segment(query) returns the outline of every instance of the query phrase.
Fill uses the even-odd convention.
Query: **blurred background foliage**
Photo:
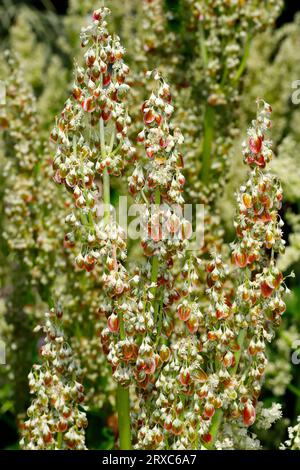
[[[265,448],[277,448],[286,437],[287,426],[295,421],[300,412],[300,365],[292,365],[291,355],[299,338],[300,316],[300,161],[299,153],[300,137],[300,105],[296,106],[291,102],[292,83],[300,78],[300,7],[296,1],[286,0],[283,12],[277,21],[275,31],[261,32],[252,42],[246,71],[238,122],[242,134],[253,116],[253,104],[258,95],[273,105],[273,134],[276,158],[273,164],[273,170],[280,178],[284,187],[285,201],[282,213],[285,223],[285,235],[288,242],[286,254],[280,259],[280,265],[286,274],[294,270],[297,277],[287,279],[291,293],[287,300],[287,309],[282,326],[269,352],[270,362],[268,366],[263,398],[266,405],[275,400],[282,403],[284,419],[264,435],[260,430],[259,435]],[[22,1],[0,0],[0,22],[1,54],[8,47],[18,54],[26,80],[33,87],[41,128],[41,135],[47,140],[51,127],[67,96],[72,78],[73,57],[79,54],[78,34],[88,12],[98,6],[97,2],[73,0],[67,1]],[[0,381],[0,448],[12,449],[18,447],[18,416],[22,417],[28,401],[27,374],[37,355],[37,346],[31,332],[35,322],[28,321],[28,311],[33,302],[31,289],[14,273],[11,280],[18,295],[17,310],[21,304],[26,307],[24,313],[27,321],[20,320],[21,335],[27,344],[18,341],[10,348],[26,361],[12,366],[13,370],[1,366]],[[97,449],[108,449],[114,446],[116,427],[113,401],[99,399],[96,407],[91,406],[88,415],[87,447]],[[225,232],[225,241],[231,241],[234,237],[232,222],[235,206],[234,194],[245,175],[240,154],[240,142],[237,138],[228,171],[223,195],[217,202]],[[139,3],[118,1],[107,2],[113,11],[114,28],[121,37],[130,55],[130,40],[139,27],[139,18],[135,6]],[[180,0],[165,0],[165,12],[172,12],[168,25],[170,32],[176,34],[183,41],[187,37],[186,44],[181,44],[181,52],[187,61],[190,53],[189,37],[185,29],[185,13]],[[11,327],[5,314],[9,285],[7,288],[7,247],[0,237],[0,271],[1,277],[0,298],[0,336],[4,339],[9,337]],[[5,175],[1,174],[0,199],[3,206],[3,191]],[[0,59],[0,70],[4,65]],[[43,304],[43,294],[39,300]]]

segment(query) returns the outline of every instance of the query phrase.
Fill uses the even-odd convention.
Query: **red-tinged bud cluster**
[[[258,100],[258,106],[263,106],[257,117],[256,121],[254,121],[248,133],[249,137],[248,144],[244,144],[243,154],[245,163],[252,167],[257,167],[264,169],[268,163],[273,159],[273,153],[269,141],[265,141],[265,130],[271,128],[270,114],[273,112],[271,106],[261,100]]]
[[[149,99],[145,101],[142,107],[142,114],[145,128],[138,134],[138,141],[144,145],[146,157],[136,162],[135,169],[129,181],[129,188],[131,193],[136,199],[144,204],[147,199],[150,207],[145,207],[144,220],[146,235],[141,242],[146,257],[150,257],[156,254],[170,261],[172,257],[182,250],[192,233],[192,227],[190,222],[183,218],[183,191],[185,179],[182,173],[183,165],[183,159],[177,147],[183,143],[183,138],[179,129],[172,130],[170,119],[174,111],[172,103],[170,87],[157,71],[147,73],[148,77],[154,79],[155,87]],[[156,204],[155,209],[151,204]]]
[[[251,127],[248,132],[250,138],[248,144],[244,144],[244,160],[252,169],[249,180],[241,188],[238,196],[239,210],[239,215],[235,223],[236,232],[238,237],[238,241],[235,246],[233,252],[233,258],[236,265],[241,268],[247,268],[254,269],[257,264],[261,262],[262,254],[269,250],[276,252],[282,252],[284,249],[284,243],[282,239],[282,222],[279,217],[278,213],[282,204],[282,190],[280,185],[276,178],[262,170],[272,158],[271,141],[267,139],[265,133],[271,126],[270,116],[271,110],[270,106],[259,99],[257,119],[253,122]],[[253,163],[254,155],[262,155],[265,163],[263,167]],[[251,161],[249,161],[249,155],[251,155]]]
[[[32,370],[28,376],[30,391],[35,397],[27,411],[28,419],[24,423],[22,429],[22,438],[20,442],[21,447],[28,450],[58,450],[62,449],[77,450],[86,450],[84,430],[87,426],[87,419],[85,413],[78,408],[84,403],[84,388],[81,382],[82,372],[76,360],[74,360],[72,350],[66,342],[61,326],[62,310],[58,307],[45,314],[45,322],[43,326],[38,326],[34,331],[44,333],[44,343],[39,350],[42,360],[42,365],[34,365]]]
[[[57,181],[65,183],[70,192],[77,184],[81,187],[86,185],[91,186],[96,174],[102,174],[104,169],[108,169],[109,173],[119,174],[133,157],[134,149],[130,143],[127,136],[130,120],[123,102],[129,90],[129,86],[125,82],[129,69],[123,60],[124,50],[117,36],[112,37],[108,32],[105,19],[110,12],[106,7],[94,12],[92,23],[86,28],[81,31],[82,47],[88,48],[84,56],[85,62],[83,67],[77,66],[75,70],[75,80],[72,91],[72,98],[68,100],[55,128],[52,133],[52,139],[59,144],[54,164]],[[115,138],[101,146],[99,125],[101,120]],[[86,162],[83,167],[78,163],[80,160]],[[92,130],[83,132],[87,126]]]
[[[101,212],[97,203],[101,196],[101,190],[97,178],[105,173],[119,175],[134,155],[134,150],[127,136],[130,120],[124,102],[129,87],[125,82],[130,69],[123,61],[124,50],[117,35],[108,34],[106,19],[110,12],[104,7],[94,12],[91,24],[81,31],[82,47],[87,49],[84,55],[84,65],[75,67],[75,79],[71,98],[67,101],[51,137],[58,145],[53,165],[55,173],[54,180],[59,184],[64,184],[68,192],[73,195],[74,211],[66,218],[73,231],[66,235],[64,243],[66,247],[76,247],[76,241],[80,240],[82,249],[76,258],[76,266],[89,272],[93,270],[100,259],[105,262],[108,272],[104,280],[110,292],[120,295],[127,289],[126,274],[117,261],[120,255],[126,256],[125,251],[124,233],[114,221],[108,225],[100,214]],[[111,276],[111,270],[116,274]]]
[[[251,167],[248,181],[241,187],[238,196],[239,211],[235,223],[237,239],[233,246],[233,261],[237,268],[237,286],[234,300],[235,310],[235,335],[238,348],[234,358],[234,366],[238,373],[238,366],[237,357],[247,368],[247,374],[239,378],[242,392],[238,398],[237,407],[242,414],[244,426],[250,426],[254,424],[256,416],[256,407],[264,378],[267,361],[265,352],[266,348],[266,343],[271,341],[275,332],[275,328],[280,322],[285,309],[283,298],[285,290],[283,275],[276,265],[275,253],[283,253],[285,245],[282,232],[283,223],[279,215],[282,203],[282,190],[278,180],[266,171],[266,166],[272,159],[272,143],[267,137],[266,133],[271,127],[270,115],[271,107],[263,101],[259,99],[257,118],[252,123],[252,127],[248,130],[249,140],[243,146],[244,162]]]
[[[144,144],[146,155],[151,160],[142,165],[142,162],[136,165],[136,169],[130,180],[130,188],[132,193],[135,194],[143,189],[144,193],[150,197],[156,189],[160,191],[161,197],[164,202],[182,205],[183,201],[182,193],[185,181],[182,171],[183,165],[182,156],[176,146],[183,144],[183,138],[179,128],[172,131],[169,122],[174,110],[172,103],[170,88],[157,71],[147,74],[155,79],[157,90],[152,92],[151,97],[142,105],[142,113],[145,126],[143,130],[139,133],[137,141]]]

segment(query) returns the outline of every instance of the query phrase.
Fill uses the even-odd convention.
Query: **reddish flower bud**
[[[101,16],[102,10],[100,9],[96,10],[93,13],[92,17],[94,21],[100,21],[102,18],[102,14]]]
[[[265,168],[266,164],[265,159],[263,155],[261,155],[255,160],[257,161],[255,161],[257,165],[261,168]]]
[[[186,386],[190,383],[191,379],[190,373],[188,369],[186,368],[187,369],[182,369],[179,375],[179,379],[180,383],[184,386]]]
[[[276,277],[274,281],[273,282],[273,286],[276,290],[279,287],[283,280],[283,274],[280,272]]]
[[[215,412],[215,408],[212,404],[208,403],[207,403],[204,408],[204,415],[208,418],[212,418],[212,416],[213,416]]]
[[[207,433],[203,435],[202,438],[203,441],[208,444],[212,441],[212,435],[209,433]]]
[[[106,122],[111,118],[111,110],[107,109],[109,108],[104,108],[106,109],[103,109],[101,115],[102,119]]]
[[[226,368],[232,367],[234,365],[234,361],[235,362],[233,353],[230,351],[228,351],[223,358],[223,363]]]
[[[75,100],[79,100],[82,94],[82,93],[81,89],[77,86],[74,86],[72,90],[72,94]]]
[[[96,59],[96,55],[94,51],[92,49],[88,51],[86,58],[86,62],[87,66],[91,67],[94,63]]]
[[[93,97],[89,97],[82,102],[82,107],[85,112],[92,113],[96,108],[95,103]]]
[[[246,253],[242,252],[238,252],[234,254],[234,259],[235,263],[238,267],[243,268],[247,266],[247,257]]]
[[[145,139],[145,135],[144,131],[142,131],[138,134],[137,138],[137,142],[141,143],[144,142]]]
[[[189,306],[183,305],[179,305],[177,312],[180,319],[181,320],[185,322],[190,318],[191,313],[191,309]]]
[[[58,424],[58,432],[65,432],[68,428],[68,423],[65,419],[61,419]]]
[[[145,358],[145,363],[143,368],[144,372],[148,375],[148,374],[153,375],[156,369],[156,362],[154,358],[147,358],[146,360]]]
[[[119,323],[118,316],[115,314],[111,314],[107,321],[108,327],[110,331],[110,332],[115,333],[119,331]]]
[[[176,233],[178,230],[180,225],[180,221],[179,217],[175,214],[172,214],[170,218],[167,221],[167,227],[168,231],[172,234]]]
[[[261,151],[263,139],[261,137],[257,136],[256,138],[250,138],[249,143],[250,148],[253,153],[257,154]]]
[[[181,174],[178,178],[178,182],[181,187],[183,187],[185,184],[185,177]]]
[[[109,73],[108,72],[104,74],[103,77],[103,87],[107,87],[110,83],[111,81],[111,77]]]
[[[269,284],[265,281],[264,280],[261,284],[260,289],[261,289],[261,293],[264,298],[267,298],[271,296],[273,292],[273,287],[269,286]]]
[[[164,429],[168,431],[170,431],[172,428],[172,422],[171,418],[167,418],[165,422],[164,423]]]
[[[149,124],[153,123],[155,119],[155,115],[152,109],[149,109],[148,111],[144,113],[144,122],[145,124]]]
[[[250,426],[254,424],[256,417],[256,412],[255,407],[251,404],[248,403],[244,408],[243,413],[243,421],[245,426]]]
[[[190,332],[192,334],[196,333],[198,329],[199,325],[199,323],[197,317],[193,315],[191,315],[191,317],[186,321],[186,325]]]
[[[184,427],[182,422],[177,418],[176,418],[172,424],[172,433],[177,436],[181,435]]]
[[[160,126],[163,120],[163,119],[162,115],[158,114],[155,116],[155,120],[158,126]]]

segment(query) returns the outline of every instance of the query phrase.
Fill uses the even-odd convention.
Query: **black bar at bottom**
[[[286,469],[290,465],[299,465],[293,468],[299,468],[300,458],[299,451],[188,451],[0,451],[0,466],[5,463],[10,464],[19,464],[21,469],[26,467],[27,462],[32,469],[35,463],[39,464],[55,462],[68,464],[69,463],[100,466],[106,467],[111,465],[134,469],[141,465],[169,465],[173,466],[184,465],[199,466],[204,469],[203,465],[208,464],[219,464],[222,470],[227,463],[229,468],[237,464],[241,470],[246,466],[267,464],[270,468],[284,465]]]

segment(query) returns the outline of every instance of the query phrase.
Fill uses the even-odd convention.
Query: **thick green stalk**
[[[131,450],[131,433],[130,410],[130,403],[129,388],[125,388],[120,384],[117,385],[117,408],[118,418],[119,438],[120,450]],[[108,224],[110,220],[110,175],[105,167],[103,174],[103,191],[104,213],[104,219],[106,224]],[[105,130],[103,119],[100,119],[100,134],[101,154],[104,159],[106,156]],[[119,313],[120,339],[124,340],[126,337],[123,317],[122,313]],[[110,153],[112,151],[114,140],[114,133],[112,133],[109,151]]]
[[[130,405],[129,388],[125,388],[120,384],[117,385],[117,404],[118,420],[119,432],[120,450],[131,450],[130,410]],[[104,219],[106,224],[109,224],[110,214],[110,178],[106,167],[103,173],[103,192],[104,214]],[[106,154],[105,131],[103,119],[100,119],[100,141],[102,158],[106,158]],[[125,333],[124,322],[122,313],[119,314],[120,334],[121,341],[126,337]],[[114,133],[112,133],[109,151],[110,153],[112,151],[114,142]]]
[[[249,58],[252,36],[249,34],[246,40],[244,52],[239,68],[234,78],[234,82],[236,82],[240,79],[244,72],[247,65],[248,58]]]
[[[130,409],[130,403],[129,386],[127,389],[120,384],[118,384],[117,389],[117,406],[118,420],[119,436],[119,440],[120,450],[131,450],[131,432]],[[126,338],[123,316],[122,312],[119,313],[120,335],[120,339],[123,340]]]
[[[130,415],[130,405],[129,388],[124,387],[119,384],[117,388],[117,408],[118,418],[119,436],[119,440],[120,450],[131,450],[131,438]]]
[[[210,433],[212,438],[210,443],[205,447],[210,450],[211,450],[215,443],[217,438],[218,433],[223,417],[223,412],[221,409],[217,409],[219,410],[216,410],[214,415],[212,419],[212,425],[211,423]]]
[[[215,108],[207,104],[205,111],[204,120],[204,134],[202,156],[202,165],[200,177],[201,181],[205,184],[209,182],[211,162],[212,145],[214,132],[214,124]]]
[[[57,448],[61,450],[62,446],[63,437],[63,433],[61,432],[59,432],[57,436]]]

